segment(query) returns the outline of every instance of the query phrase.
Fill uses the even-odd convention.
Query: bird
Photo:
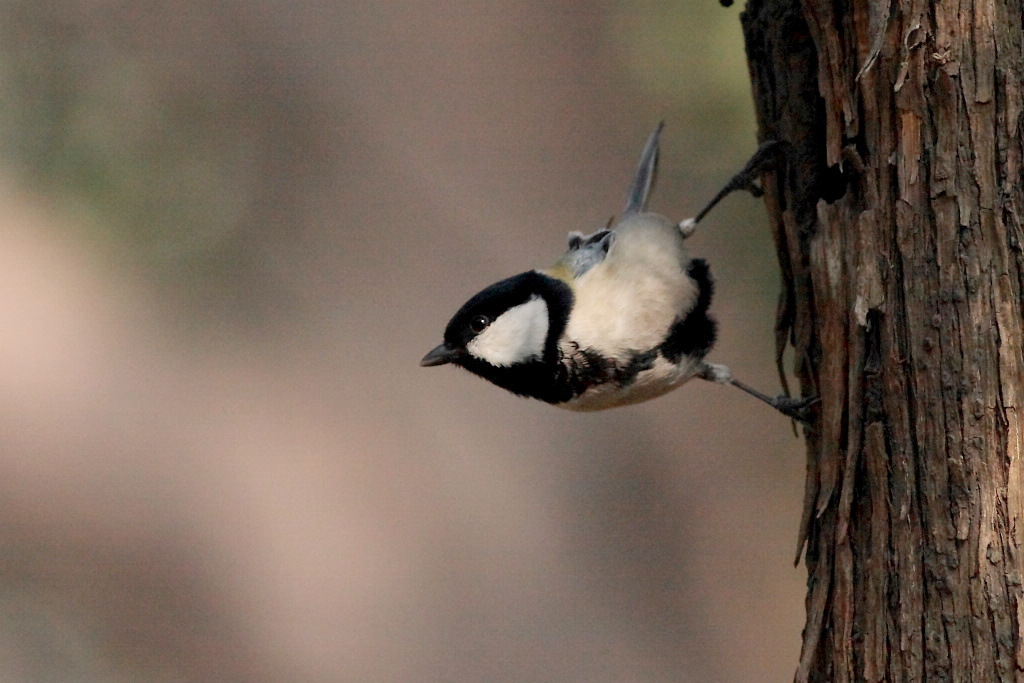
[[[567,252],[551,267],[528,270],[490,285],[466,301],[451,318],[444,331],[443,342],[423,356],[420,366],[456,365],[512,393],[575,411],[595,411],[639,403],[662,395],[696,378],[739,388],[791,418],[808,422],[808,411],[816,398],[770,397],[735,379],[727,366],[705,361],[715,342],[718,325],[709,312],[714,284],[707,261],[691,257],[684,244],[699,222],[723,197],[740,188],[759,195],[760,189],[755,180],[778,151],[778,145],[763,144],[747,164],[695,217],[677,223],[646,208],[654,182],[664,121],[659,123],[646,141],[619,220],[588,235],[573,230],[569,235]]]

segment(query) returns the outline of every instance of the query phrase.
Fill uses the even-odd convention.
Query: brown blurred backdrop
[[[805,571],[792,568],[804,461],[788,422],[739,392],[696,382],[647,405],[582,416],[513,397],[461,372],[416,366],[462,301],[487,283],[558,257],[568,230],[593,230],[619,209],[643,141],[659,118],[668,120],[654,209],[677,219],[692,215],[746,159],[756,144],[737,10],[706,2],[429,2],[0,0],[0,681],[786,681],[796,665]],[[713,264],[721,339],[712,357],[750,383],[775,393],[772,326],[779,274],[760,202],[736,195],[708,219],[689,245]]]

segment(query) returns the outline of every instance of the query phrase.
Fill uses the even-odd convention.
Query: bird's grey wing
[[[575,231],[569,234],[568,250],[561,262],[570,269],[574,279],[579,277],[604,260],[615,238],[613,230],[605,229],[588,235]],[[644,147],[628,196],[622,219],[638,214],[646,210],[648,198],[655,178],[658,156],[660,134],[664,126],[663,120],[656,127],[649,137]]]
[[[568,250],[562,260],[563,264],[569,268],[574,278],[578,278],[593,267],[604,260],[614,240],[614,234],[612,230],[604,229],[589,235],[584,235],[580,232],[575,231],[569,234]]]

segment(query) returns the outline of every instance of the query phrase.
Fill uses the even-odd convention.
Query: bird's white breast
[[[605,259],[578,278],[574,284],[574,302],[564,338],[576,342],[582,348],[593,347],[607,354],[624,353],[633,350],[649,350],[659,345],[676,319],[693,307],[698,294],[696,286],[686,272],[689,259],[683,247],[683,238],[676,225],[661,215],[646,213],[627,218],[616,227],[614,241]]]
[[[613,382],[592,385],[580,395],[558,405],[569,410],[580,411],[594,411],[639,403],[662,395],[674,389],[693,377],[704,364],[699,360],[685,359],[679,364],[672,363],[662,357],[658,357],[650,369],[641,371],[627,386],[621,386]]]

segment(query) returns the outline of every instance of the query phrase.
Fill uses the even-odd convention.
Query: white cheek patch
[[[495,366],[505,367],[532,359],[542,357],[549,326],[547,305],[541,297],[534,297],[525,303],[512,307],[499,316],[466,346],[467,351],[472,355]]]

